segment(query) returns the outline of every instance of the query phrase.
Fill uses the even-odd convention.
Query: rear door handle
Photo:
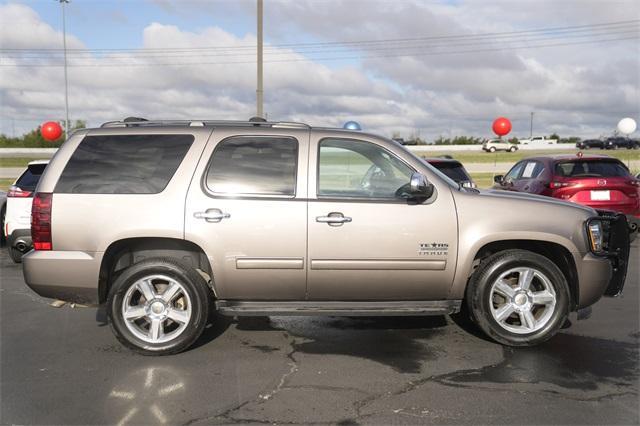
[[[203,212],[196,212],[193,214],[194,218],[200,219],[204,219],[208,222],[213,223],[218,223],[223,219],[230,218],[230,214],[222,212],[220,209],[215,208],[213,209],[208,209]]]
[[[352,217],[345,217],[342,213],[338,212],[332,212],[325,216],[320,216],[316,217],[316,222],[329,224],[331,226],[341,226],[342,224],[352,222]]]

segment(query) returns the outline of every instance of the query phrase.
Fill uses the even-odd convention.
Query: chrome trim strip
[[[243,257],[241,258],[236,258],[236,269],[304,269],[304,258],[259,258]]]
[[[311,259],[311,269],[314,270],[445,270],[446,266],[446,260],[408,260],[404,259],[390,260],[377,259],[357,260],[314,259]]]

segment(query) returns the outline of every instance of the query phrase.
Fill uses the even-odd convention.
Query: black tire
[[[557,332],[564,325],[569,313],[570,294],[567,282],[561,270],[549,259],[541,255],[525,250],[514,249],[502,251],[490,256],[481,263],[470,279],[466,294],[466,302],[472,319],[483,331],[488,336],[497,342],[509,346],[532,346],[543,342],[554,336]],[[556,302],[550,317],[543,327],[531,333],[525,334],[515,333],[504,328],[495,320],[491,312],[491,287],[501,274],[515,267],[527,267],[535,269],[543,273],[549,280],[555,292]]]
[[[178,353],[187,349],[198,339],[204,330],[208,320],[211,307],[212,293],[206,282],[197,271],[172,258],[151,258],[135,264],[123,271],[113,283],[110,289],[107,304],[107,310],[112,330],[120,342],[125,346],[138,353],[145,355],[169,355]],[[185,289],[191,301],[191,316],[183,332],[173,339],[162,343],[149,343],[135,336],[127,327],[121,311],[123,301],[128,290],[139,280],[149,275],[164,275],[178,282]]]
[[[496,151],[496,148],[494,147],[490,147],[489,149],[489,153],[490,152],[492,153]]]
[[[509,152],[513,153],[514,152],[518,149],[515,147],[511,147],[509,150]]]
[[[9,254],[10,257],[14,263],[21,263],[22,259],[23,253],[13,247],[7,247]]]

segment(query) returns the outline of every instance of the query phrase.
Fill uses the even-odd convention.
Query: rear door
[[[307,206],[306,199],[306,172],[309,132],[292,130],[285,133],[274,133],[267,128],[264,134],[244,135],[236,133],[231,129],[216,129],[206,147],[195,174],[187,196],[185,212],[185,238],[200,245],[208,255],[213,271],[215,289],[219,298],[226,299],[265,300],[304,300],[306,283],[306,246],[307,242],[306,223]]]
[[[311,300],[429,300],[446,299],[452,282],[457,254],[457,218],[450,187],[441,182],[433,198],[422,204],[412,204],[395,196],[397,190],[408,182],[415,169],[395,154],[373,140],[360,140],[330,137],[311,140],[308,228],[308,252],[309,260],[307,297]]]
[[[545,168],[543,163],[541,161],[533,160],[528,160],[523,162],[522,170],[520,174],[513,184],[513,189],[520,192],[536,193],[536,194],[542,191],[542,182],[537,178],[543,173]]]

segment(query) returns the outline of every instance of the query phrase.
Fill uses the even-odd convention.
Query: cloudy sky
[[[304,121],[314,125],[340,126],[347,120],[358,120],[365,129],[389,136],[396,132],[406,137],[414,133],[428,139],[461,135],[489,136],[492,119],[502,115],[512,119],[514,136],[529,136],[530,112],[534,112],[534,133],[589,137],[612,133],[620,117],[640,117],[640,1],[571,0],[468,1],[265,0],[265,110],[271,120]],[[70,118],[87,120],[90,126],[132,115],[153,118],[246,119],[255,114],[256,0],[238,1],[128,1],[72,0],[67,6],[67,30]],[[0,133],[21,134],[47,119],[64,119],[64,87],[61,9],[56,0],[0,2]]]

